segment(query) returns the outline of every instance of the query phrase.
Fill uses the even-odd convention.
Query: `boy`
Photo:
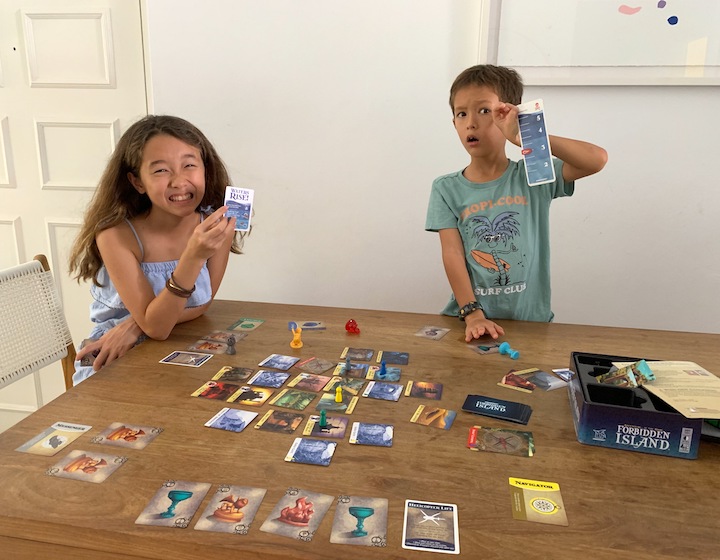
[[[513,69],[488,65],[479,65],[467,69],[458,76],[451,87],[450,101],[455,129],[471,160],[464,170],[440,177],[433,182],[427,216],[426,231],[439,231],[444,266],[453,294],[442,314],[459,316],[465,323],[466,342],[487,334],[496,339],[505,332],[494,320],[505,319],[550,322],[554,316],[550,308],[549,207],[553,198],[573,195],[575,180],[599,172],[608,159],[605,150],[593,144],[550,135],[556,175],[556,182],[528,187],[523,161],[515,162],[508,159],[505,150],[507,140],[520,147],[517,117],[523,90],[522,79]]]

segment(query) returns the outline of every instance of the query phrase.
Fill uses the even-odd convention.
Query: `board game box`
[[[625,357],[571,352],[570,368],[575,374],[568,386],[568,394],[576,433],[579,442],[590,445],[689,459],[697,458],[703,419],[689,419],[641,387],[627,387],[599,383],[595,377],[610,371],[613,362],[637,362],[640,358]]]

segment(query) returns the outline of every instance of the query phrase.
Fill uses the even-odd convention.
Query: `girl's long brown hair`
[[[212,144],[199,129],[187,121],[178,117],[150,115],[133,124],[124,134],[115,149],[101,178],[97,189],[86,211],[83,225],[73,245],[69,263],[70,274],[78,280],[91,280],[97,284],[96,276],[103,263],[96,242],[96,235],[100,232],[115,226],[127,219],[146,214],[151,209],[151,202],[147,195],[139,193],[128,180],[128,172],[139,178],[144,146],[151,138],[159,134],[170,135],[198,149],[205,166],[205,195],[197,206],[211,206],[214,210],[223,205],[225,187],[232,184],[225,166]],[[244,234],[236,234],[230,251],[240,253]]]

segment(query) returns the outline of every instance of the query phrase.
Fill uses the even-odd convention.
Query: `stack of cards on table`
[[[480,395],[468,395],[461,410],[502,420],[523,424],[527,424],[532,413],[531,407],[522,403],[493,398]]]

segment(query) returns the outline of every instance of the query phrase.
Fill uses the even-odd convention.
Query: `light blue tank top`
[[[90,309],[90,319],[98,325],[93,332],[93,338],[98,338],[97,330],[102,329],[100,335],[114,326],[130,314],[127,310],[111,280],[104,265],[98,270],[97,279],[102,286],[91,285],[91,294],[93,298]],[[156,297],[164,289],[167,280],[178,264],[178,260],[159,262],[144,262],[144,248],[136,231],[130,222],[126,220],[137,240],[141,254],[141,268],[151,286]],[[211,300],[212,291],[209,273],[206,262],[202,268],[195,285],[195,290],[186,303],[186,308],[197,307],[207,303]]]
[[[95,326],[88,338],[95,339],[99,338],[106,332],[129,316],[129,312],[121,300],[108,274],[104,264],[97,273],[97,280],[102,286],[91,285],[91,292],[93,300],[90,306],[90,317]],[[165,286],[167,280],[178,264],[177,260],[162,262],[141,262],[140,266],[151,285],[156,297]],[[195,284],[195,290],[187,302],[186,307],[197,307],[208,303],[211,299],[212,291],[209,273],[206,262],[203,266]],[[76,385],[94,373],[92,366],[82,366],[77,359],[74,364],[76,370],[73,376],[73,384]],[[136,238],[141,252],[141,261],[144,257],[144,248],[132,224],[127,222]],[[142,342],[145,338],[144,334],[138,340],[136,344]]]

